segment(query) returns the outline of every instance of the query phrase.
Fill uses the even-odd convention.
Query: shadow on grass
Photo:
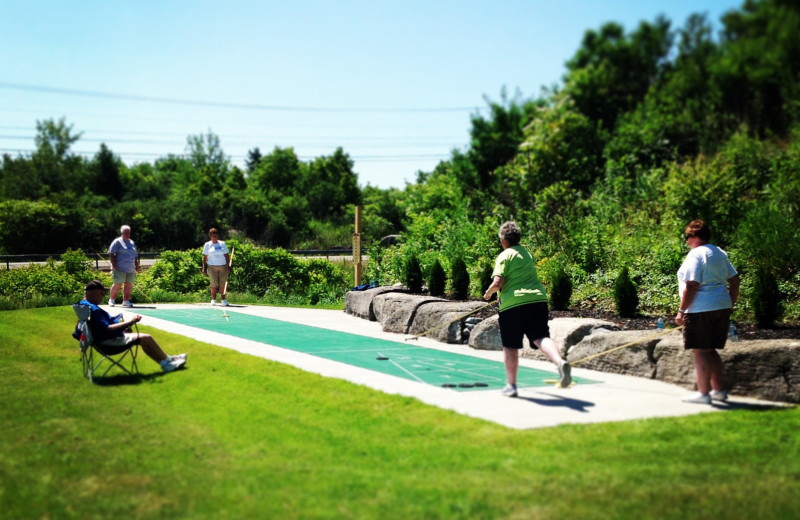
[[[132,375],[124,374],[117,374],[109,376],[99,377],[94,378],[94,384],[98,386],[112,386],[135,385],[146,383],[151,383],[159,381],[163,377],[169,375],[168,373],[161,371],[163,372],[155,372],[147,374]],[[185,367],[178,370],[181,371],[188,369]]]
[[[759,402],[750,402],[731,400],[723,402],[717,401],[712,402],[712,406],[720,410],[738,410],[761,411],[784,410],[794,409],[796,405],[789,403]]]

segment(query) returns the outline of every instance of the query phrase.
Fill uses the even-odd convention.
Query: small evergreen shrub
[[[451,269],[451,278],[453,285],[453,298],[459,300],[466,300],[469,296],[469,289],[470,279],[465,262],[460,258],[456,258]]]
[[[549,297],[551,307],[556,310],[568,310],[573,290],[572,282],[569,276],[566,272],[563,266],[559,265],[553,274],[550,283],[551,287]]]
[[[759,328],[771,328],[781,315],[781,298],[779,288],[775,277],[771,271],[767,269],[761,268],[756,273],[752,292],[750,296],[750,301],[754,312],[754,316],[756,323]]]
[[[636,315],[639,303],[639,299],[637,289],[630,277],[629,270],[626,265],[621,271],[614,284],[613,289],[613,297],[617,314],[622,317],[631,318]]]
[[[405,284],[412,293],[422,293],[422,287],[423,279],[419,261],[416,256],[412,254],[405,263]]]
[[[428,285],[431,296],[443,296],[445,292],[446,280],[446,274],[438,258],[437,258],[432,266],[429,278]]]

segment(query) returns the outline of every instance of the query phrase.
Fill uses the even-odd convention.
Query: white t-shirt
[[[686,311],[689,313],[704,312],[722,309],[732,308],[732,304],[727,287],[727,280],[737,275],[737,272],[730,262],[725,251],[711,244],[704,244],[691,250],[686,257],[677,274],[679,285],[679,295],[683,295],[687,281],[699,282],[700,286],[696,296]]]
[[[226,244],[222,241],[218,241],[215,243],[212,241],[207,241],[204,245],[202,254],[208,256],[207,263],[208,265],[219,266],[227,265],[227,261],[225,255],[229,253]]]

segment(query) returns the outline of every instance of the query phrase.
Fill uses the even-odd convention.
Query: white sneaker
[[[561,388],[568,388],[572,381],[571,374],[571,367],[569,363],[565,361],[558,367],[559,375],[559,384]]]
[[[517,389],[516,385],[507,384],[502,390],[502,395],[508,397],[516,397],[518,396]]]
[[[160,363],[161,369],[165,372],[174,372],[178,367],[178,363],[169,358],[167,358]]]
[[[223,306],[229,306],[229,302],[225,299],[224,298],[221,302]]]
[[[683,402],[699,404],[711,404],[712,400],[710,394],[703,394],[697,391],[696,393],[688,395],[682,398]]]
[[[712,400],[721,401],[727,401],[728,397],[727,392],[726,390],[712,390],[709,394]]]
[[[133,307],[131,302],[129,301],[123,301],[122,306],[125,307],[129,307],[127,308]]]
[[[112,307],[114,307],[116,305],[114,300],[113,299],[109,299],[108,305]]]
[[[184,360],[184,362],[187,358],[187,354],[183,353],[175,355],[169,356],[168,357],[169,361],[180,360]]]
[[[216,301],[217,300],[213,299],[210,302],[211,307],[216,305]]]

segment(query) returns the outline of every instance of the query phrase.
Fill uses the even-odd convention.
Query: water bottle
[[[737,329],[734,322],[732,321],[730,322],[729,331],[729,337],[730,341],[734,342],[738,342],[739,340],[738,336]]]
[[[665,324],[663,318],[664,317],[659,317],[657,323],[657,327],[659,331],[659,332],[664,330],[665,326]]]

